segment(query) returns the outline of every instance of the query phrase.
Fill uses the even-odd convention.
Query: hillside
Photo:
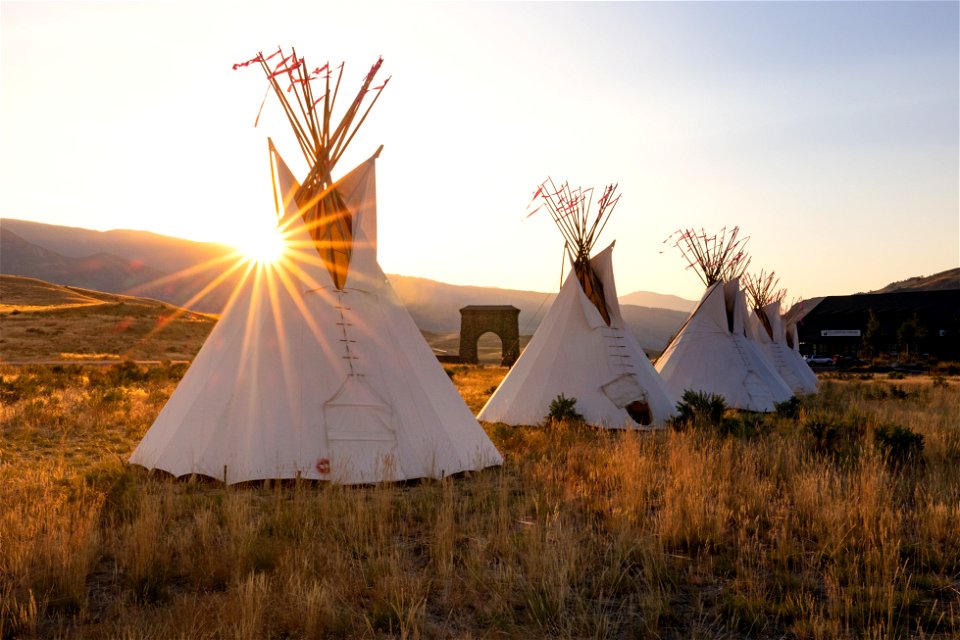
[[[901,291],[928,291],[960,289],[960,267],[927,276],[918,276],[891,283],[882,288],[870,293],[889,293]]]
[[[678,296],[645,291],[637,291],[628,294],[619,296],[619,301],[621,305],[632,305],[642,307],[667,309],[689,313],[693,311],[699,302],[686,299]]]
[[[211,316],[182,310],[159,301],[52,284],[31,278],[0,275],[0,362],[73,361],[93,361],[129,359],[142,360],[188,360],[194,357],[217,320]]]
[[[389,281],[421,330],[438,333],[459,331],[460,319],[459,309],[468,305],[511,305],[520,309],[519,326],[521,335],[528,336],[533,334],[557,295],[539,292],[472,286],[453,285],[417,277],[390,275]],[[668,341],[687,318],[688,313],[669,309],[640,307],[632,305],[623,305],[621,309],[624,321],[646,351],[652,354],[658,353],[664,349]]]
[[[198,242],[137,230],[124,230],[98,231],[75,227],[46,224],[3,217],[0,221],[0,228],[13,232],[25,240],[68,257],[80,258],[99,253],[107,253],[167,273],[175,273],[209,261],[215,261],[234,250],[229,245]]]
[[[30,242],[4,226],[0,231],[0,261],[3,273],[24,274],[47,281],[67,285],[82,286],[103,291],[120,291],[133,289],[138,286],[162,277],[163,273],[138,261],[129,260],[104,252],[99,252],[81,257],[71,257]]]
[[[201,243],[139,231],[96,231],[3,218],[0,222],[0,273],[37,278],[51,282],[113,293],[148,297],[202,312],[219,313],[238,281],[230,275],[200,297],[208,283],[221,276],[227,263],[233,261],[231,248],[213,243]],[[461,307],[472,304],[510,304],[520,309],[520,331],[524,336],[533,334],[556,294],[485,287],[452,285],[418,277],[389,275],[391,284],[421,330],[440,334],[459,331]],[[643,348],[652,353],[659,352],[685,319],[688,311],[630,305],[629,301],[661,301],[675,307],[693,306],[692,301],[650,292],[634,292],[624,297],[623,317]]]
[[[101,232],[84,229],[36,223],[5,218],[0,221],[0,273],[32,277],[59,284],[83,287],[100,291],[150,297],[201,312],[217,313],[221,311],[236,283],[236,278],[229,276],[202,296],[197,295],[224,271],[224,262],[234,251],[225,245],[201,243],[139,231],[115,231]]]

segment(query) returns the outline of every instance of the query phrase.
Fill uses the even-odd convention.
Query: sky
[[[960,2],[614,2],[339,2],[2,2],[0,6],[0,216],[95,229],[138,229],[203,241],[234,242],[275,219],[265,137],[272,136],[299,176],[307,170],[274,98],[268,99],[258,126],[253,126],[267,84],[258,68],[231,69],[258,52],[293,47],[310,63],[346,63],[344,82],[354,91],[378,55],[390,82],[337,168],[342,174],[384,145],[377,167],[379,260],[384,271],[462,284],[555,292],[560,284],[564,240],[543,212],[525,218],[532,194],[546,177],[597,190],[616,182],[622,197],[596,248],[615,240],[614,264],[620,295],[641,289],[699,299],[704,286],[665,239],[679,228],[742,228],[753,271],[775,271],[790,299],[868,291],[908,277],[933,273],[960,265]]]

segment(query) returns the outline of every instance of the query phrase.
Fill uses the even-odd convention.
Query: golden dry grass
[[[27,277],[0,275],[0,363],[90,363],[126,359],[153,361],[192,360],[216,322],[216,316],[188,311],[151,299],[120,295],[58,285]],[[424,333],[427,342],[439,353],[459,353],[459,333]],[[481,362],[499,363],[501,355],[500,339],[488,332],[479,339],[478,350]],[[526,345],[531,336],[521,336],[521,347]]]
[[[35,279],[3,275],[0,281],[0,363],[115,360],[124,358],[139,360],[191,360],[215,324],[215,317],[183,310],[155,300],[97,292],[47,283]]]
[[[653,434],[611,433],[565,424],[539,428],[486,427],[505,457],[505,466],[442,481],[355,488],[292,483],[227,488],[212,482],[170,482],[123,464],[173,389],[184,367],[121,364],[110,367],[0,367],[0,637],[131,638],[481,638],[496,637],[719,638],[953,638],[960,634],[960,426],[960,381],[923,379],[827,380],[819,396],[802,401],[797,417],[728,415],[721,428],[698,425]],[[873,434],[887,423],[905,426],[925,437],[922,455],[897,465]],[[505,369],[451,367],[452,378],[474,411],[480,407]]]
[[[49,283],[36,279],[19,276],[2,275],[0,279],[0,312],[8,312],[16,310],[30,310],[50,308],[65,308],[69,307],[101,304],[102,300],[96,293]]]

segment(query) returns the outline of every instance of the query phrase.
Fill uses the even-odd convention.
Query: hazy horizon
[[[398,273],[388,273],[389,276],[397,276],[409,279],[420,279],[458,287],[475,287],[489,289],[501,289],[519,291],[527,291],[534,293],[549,295],[555,295],[558,291],[530,290],[516,289],[496,284],[467,284],[447,281],[441,276],[435,276],[431,277],[422,275]],[[98,230],[74,226],[74,228],[101,233],[120,232],[125,233],[130,232],[151,234],[173,239],[191,242],[203,242],[166,234],[160,234],[153,231],[127,228]],[[633,290],[625,292],[618,291],[618,297],[622,299],[636,294],[650,294],[655,296],[672,297],[693,304],[697,301],[693,299],[683,298],[670,293],[651,290]],[[50,223],[14,218],[8,219],[46,225]],[[0,227],[5,218],[0,216]],[[226,244],[214,241],[210,241],[215,244]],[[88,257],[79,255],[75,257]],[[211,277],[216,274],[211,273]]]

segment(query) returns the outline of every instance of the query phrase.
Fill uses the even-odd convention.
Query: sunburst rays
[[[255,366],[261,349],[266,347],[258,343],[256,327],[270,315],[276,335],[270,342],[278,346],[284,367],[289,370],[292,360],[289,350],[295,343],[288,334],[290,323],[283,318],[285,313],[297,313],[303,325],[304,338],[318,342],[331,356],[337,349],[318,324],[307,297],[312,295],[328,297],[334,288],[327,274],[327,265],[317,251],[316,242],[304,229],[301,211],[291,212],[276,224],[276,232],[283,249],[274,260],[257,259],[238,249],[139,285],[128,293],[151,291],[164,286],[177,286],[185,281],[200,280],[204,284],[172,313],[161,318],[143,337],[144,341],[156,338],[174,321],[186,315],[228,283],[234,282],[222,311],[236,305],[241,296],[248,297],[247,320],[241,348],[244,366]],[[337,305],[336,301],[328,300],[329,305]]]
[[[261,226],[252,230],[235,251],[142,285],[138,289],[143,292],[191,278],[205,283],[179,309],[154,327],[146,337],[153,337],[168,324],[229,282],[233,283],[223,311],[230,309],[241,295],[252,295],[242,347],[244,356],[256,359],[256,347],[252,346],[251,325],[264,321],[268,312],[276,319],[276,344],[285,350],[287,343],[282,315],[287,308],[300,314],[306,331],[327,350],[335,348],[318,325],[307,296],[314,295],[327,296],[331,288],[344,289],[347,285],[349,261],[354,249],[364,245],[354,234],[356,222],[337,191],[332,174],[334,167],[366,118],[390,78],[375,87],[371,85],[383,62],[380,57],[366,74],[356,95],[338,121],[334,116],[334,109],[345,65],[335,71],[327,65],[311,70],[295,51],[286,56],[280,49],[268,57],[260,53],[245,62],[234,65],[234,69],[260,64],[291,125],[311,170],[304,181],[284,191],[278,183],[280,161],[271,141],[269,147],[277,222],[266,232]],[[313,80],[324,84],[318,98],[314,99]],[[349,233],[331,233],[329,228],[345,225]],[[336,199],[340,203],[328,211],[322,205]],[[271,66],[267,61],[274,58],[281,60]],[[324,209],[325,215],[317,215],[318,209]],[[324,300],[335,307],[336,300]]]

